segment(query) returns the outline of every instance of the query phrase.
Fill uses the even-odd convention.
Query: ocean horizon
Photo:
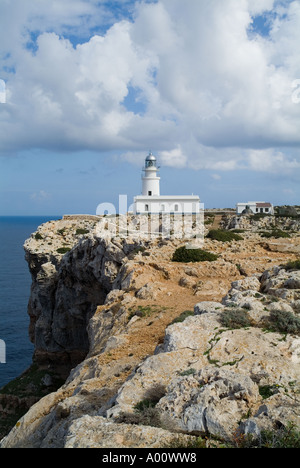
[[[31,365],[34,348],[32,343],[30,342],[28,330],[29,324],[29,318],[27,310],[31,286],[31,277],[27,263],[25,259],[25,254],[23,246],[26,239],[42,224],[48,221],[62,218],[62,216],[54,215],[56,216],[0,216],[0,340],[4,341],[5,345],[5,363],[0,363],[0,388],[1,388],[17,377]]]

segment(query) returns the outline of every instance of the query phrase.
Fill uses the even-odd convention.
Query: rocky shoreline
[[[268,225],[244,226],[243,240],[226,243],[205,239],[205,249],[219,255],[216,261],[191,264],[178,264],[170,261],[175,249],[184,243],[179,238],[142,241],[132,238],[104,238],[105,221],[93,218],[67,218],[42,225],[25,243],[26,258],[32,275],[32,285],[28,311],[31,319],[30,338],[35,345],[34,364],[50,375],[53,370],[65,383],[36,401],[0,443],[1,448],[26,447],[68,448],[73,447],[158,447],[176,440],[188,444],[197,436],[207,434],[231,442],[238,432],[258,437],[263,431],[294,424],[299,427],[300,417],[299,400],[300,340],[297,326],[300,310],[300,271],[282,267],[299,257],[300,239],[294,224],[287,232],[296,231],[289,239],[262,239],[259,232]],[[293,322],[295,327],[285,331],[276,328],[277,321]],[[141,402],[147,400],[150,407],[146,411]],[[241,323],[234,323],[232,317],[239,318]]]

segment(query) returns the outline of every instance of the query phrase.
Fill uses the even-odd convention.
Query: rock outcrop
[[[82,361],[88,352],[89,346],[87,327],[98,306],[104,304],[107,295],[115,286],[115,282],[125,257],[136,248],[136,243],[130,240],[121,242],[106,240],[97,236],[97,221],[87,219],[75,224],[73,219],[68,219],[45,224],[25,242],[25,254],[32,277],[31,293],[28,310],[30,317],[30,337],[35,346],[34,359],[38,364],[61,363],[70,368]]]
[[[129,238],[104,239],[95,220],[75,220],[71,218],[43,225],[24,245],[33,280],[29,311],[31,318],[30,335],[35,344],[35,361],[40,365],[59,365],[63,359],[69,377],[59,389],[36,402],[0,443],[1,448],[26,447],[38,448],[135,447],[162,447],[174,442],[188,444],[197,435],[209,434],[230,442],[237,432],[259,436],[263,430],[300,422],[299,398],[300,342],[298,326],[300,305],[300,273],[278,266],[297,257],[292,254],[267,250],[257,240],[257,235],[248,235],[246,240],[227,244],[207,240],[204,248],[219,255],[217,261],[191,264],[171,263],[174,249],[184,243],[179,239],[153,239],[146,243]],[[288,332],[276,325],[275,318],[289,320]],[[143,414],[144,400],[153,402],[152,414]],[[240,316],[248,322],[235,323]],[[241,275],[241,265],[248,275]]]

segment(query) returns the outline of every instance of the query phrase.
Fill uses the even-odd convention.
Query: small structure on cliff
[[[156,157],[150,152],[145,161],[145,165],[143,169],[142,184],[142,195],[136,196],[134,199],[134,214],[147,214],[151,213],[156,214],[164,213],[179,214],[197,214],[200,210],[200,200],[199,196],[192,195],[188,196],[170,196],[168,195],[164,196],[160,195],[160,178],[158,175],[159,166],[158,168]]]
[[[267,202],[248,202],[246,203],[237,203],[236,208],[236,213],[237,215],[246,214],[242,212],[247,209],[248,213],[250,209],[251,210],[253,214],[261,214],[274,215],[274,207],[271,203]]]

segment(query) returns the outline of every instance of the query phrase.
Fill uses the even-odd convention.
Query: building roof
[[[258,203],[256,204],[257,208],[268,208],[266,207],[270,208],[272,207],[271,203]]]

